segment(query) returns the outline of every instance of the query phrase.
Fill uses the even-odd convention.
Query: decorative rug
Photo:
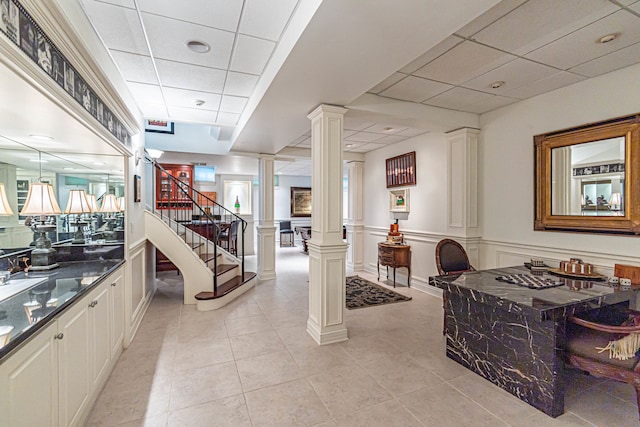
[[[386,288],[357,276],[346,277],[346,307],[349,309],[354,309],[367,307],[377,305],[393,303],[411,300],[413,298],[405,296]]]

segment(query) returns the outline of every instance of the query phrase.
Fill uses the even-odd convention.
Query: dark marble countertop
[[[564,285],[542,289],[532,289],[514,284],[496,280],[496,278],[503,275],[529,273],[529,270],[522,266],[517,266],[464,273],[460,275],[444,276],[433,276],[429,278],[429,283],[433,286],[465,296],[473,300],[501,308],[512,313],[533,316],[541,320],[549,319],[600,306],[635,300],[636,289],[623,290],[610,287],[607,282],[569,279],[546,273],[543,277],[563,281]]]
[[[25,273],[21,272],[12,274],[7,284],[18,288],[22,285],[28,286],[12,295],[8,286],[0,286],[0,291],[5,291],[3,296],[0,296],[0,326],[13,326],[10,341],[0,349],[0,364],[13,351],[39,330],[46,326],[67,308],[98,285],[112,272],[125,262],[121,259],[95,259],[91,260],[68,262],[61,262],[60,267],[52,270]],[[31,317],[26,313],[31,308]],[[44,308],[41,301],[45,301]]]

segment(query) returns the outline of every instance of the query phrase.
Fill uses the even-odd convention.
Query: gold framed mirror
[[[534,229],[540,231],[575,231],[640,235],[640,113],[534,136],[535,156],[535,210]]]

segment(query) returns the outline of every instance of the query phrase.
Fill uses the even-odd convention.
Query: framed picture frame
[[[169,121],[165,120],[149,119],[145,121],[145,132],[157,133],[174,134],[174,122]]]
[[[389,193],[389,202],[390,212],[409,212],[409,189],[399,189],[397,190],[391,190]]]
[[[135,201],[137,203],[141,201],[141,177],[138,175],[134,175],[134,203]]]
[[[311,187],[291,187],[291,206],[290,217],[311,217],[311,209],[312,205],[311,192]]]
[[[416,164],[415,151],[387,159],[386,160],[386,187],[390,188],[403,186],[416,185]]]

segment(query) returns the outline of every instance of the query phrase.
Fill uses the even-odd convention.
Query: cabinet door
[[[77,424],[89,400],[91,387],[91,383],[89,378],[91,365],[89,308],[86,302],[88,298],[84,298],[61,315],[58,321],[58,333],[63,334],[62,339],[58,340],[59,376],[59,411],[60,425],[65,426]]]
[[[124,335],[124,284],[122,274],[117,274],[109,281],[110,285],[110,290],[111,342],[111,356],[114,360],[122,350]]]
[[[57,331],[55,322],[38,333],[35,337],[0,366],[0,425],[15,426],[58,426],[58,356],[55,338]]]
[[[102,381],[108,372],[109,365],[111,358],[111,341],[109,283],[105,282],[92,292],[86,300],[89,308],[90,332],[89,338],[91,345],[90,353],[91,357],[91,391],[100,386]]]

